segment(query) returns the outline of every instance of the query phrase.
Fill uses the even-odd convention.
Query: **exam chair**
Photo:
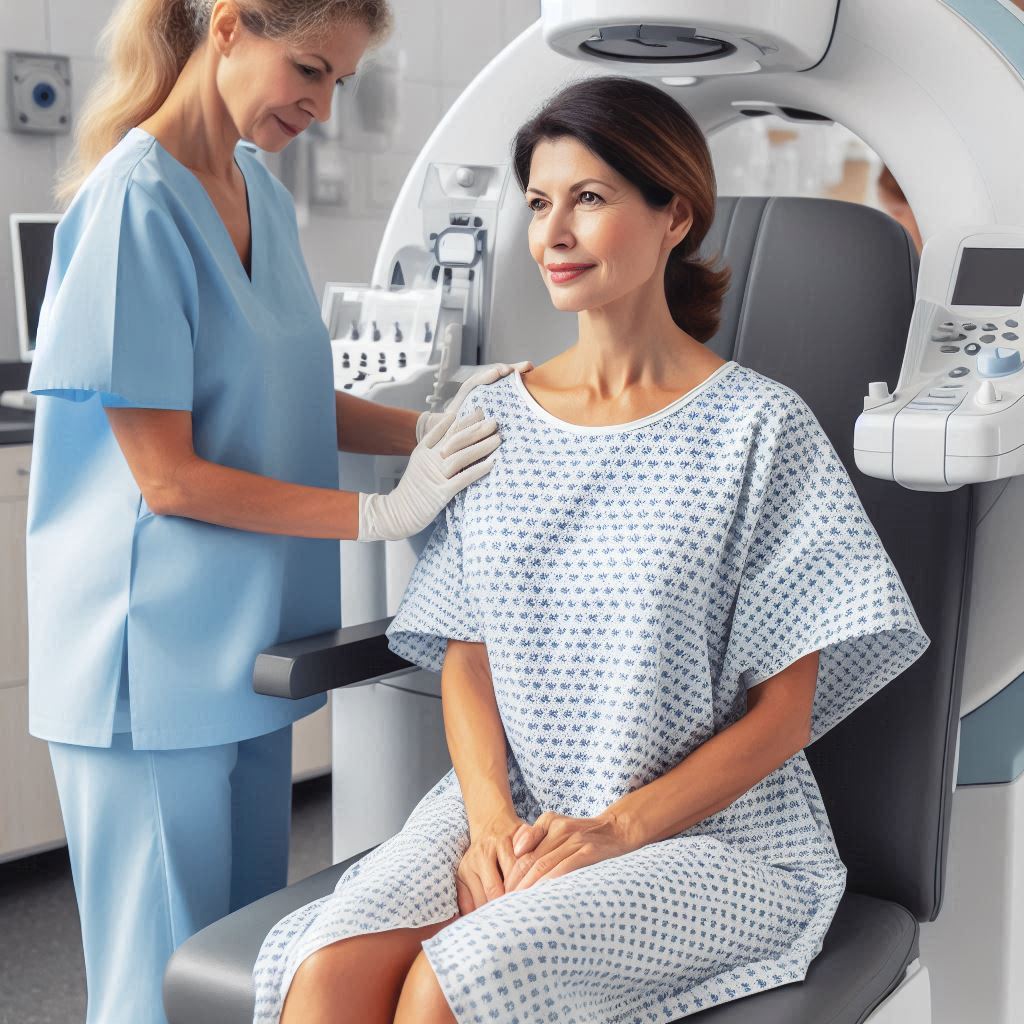
[[[919,923],[935,920],[941,908],[954,774],[973,539],[971,488],[945,493],[916,492],[860,474],[852,457],[853,428],[869,380],[896,384],[914,299],[918,257],[899,224],[869,207],[819,199],[728,197],[718,200],[716,219],[702,251],[720,254],[733,273],[719,331],[708,347],[795,389],[813,409],[846,466],[870,517],[905,584],[932,644],[922,658],[807,750],[848,875],[849,885],[820,951],[803,981],[715,1006],[687,1018],[710,1024],[856,1024],[872,1020],[929,1021],[928,975],[918,961]],[[244,908],[191,937],[174,953],[165,975],[164,1000],[170,1024],[250,1024],[254,1000],[251,970],[265,935],[288,912],[332,891],[339,877],[358,855]],[[408,664],[386,649],[386,620],[276,647],[258,657],[255,674],[256,690],[292,699],[402,671]],[[423,792],[436,780],[424,778]]]

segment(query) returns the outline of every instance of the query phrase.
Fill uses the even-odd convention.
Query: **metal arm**
[[[390,617],[280,644],[259,653],[254,668],[254,689],[257,693],[296,700],[341,687],[375,682],[383,677],[405,673],[418,667],[389,650],[384,632],[392,621]]]

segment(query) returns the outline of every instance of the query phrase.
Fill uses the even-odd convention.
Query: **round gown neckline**
[[[600,425],[587,425],[573,423],[556,416],[541,405],[526,387],[518,370],[513,373],[513,387],[523,402],[534,415],[565,431],[587,435],[615,433],[639,429],[668,416],[700,395],[715,382],[728,374],[738,364],[733,360],[728,360],[687,392],[682,394],[665,406],[641,418],[616,424]]]

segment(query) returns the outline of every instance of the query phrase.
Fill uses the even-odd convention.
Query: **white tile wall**
[[[385,153],[354,152],[349,159],[353,177],[350,207],[337,211],[314,207],[309,223],[302,231],[303,247],[318,294],[327,280],[365,281],[371,272],[391,204],[417,151],[460,91],[501,48],[540,16],[540,0],[392,0],[396,15],[396,33],[388,45],[405,53],[400,99],[399,129],[392,147]],[[52,178],[69,152],[69,138],[11,134],[7,129],[5,85],[0,79],[0,361],[17,359],[12,270],[6,217],[12,212],[43,212],[53,209],[50,193]],[[0,49],[61,53],[72,57],[73,115],[101,66],[95,55],[99,34],[117,0],[0,0]]]

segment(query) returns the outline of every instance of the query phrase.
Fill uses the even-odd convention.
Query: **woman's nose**
[[[564,247],[571,247],[574,243],[574,237],[571,227],[571,213],[560,207],[554,206],[550,211],[544,222],[544,243],[547,248]]]
[[[318,89],[312,100],[313,117],[322,123],[330,120],[333,99],[336,91],[332,80],[328,79],[322,88]]]

